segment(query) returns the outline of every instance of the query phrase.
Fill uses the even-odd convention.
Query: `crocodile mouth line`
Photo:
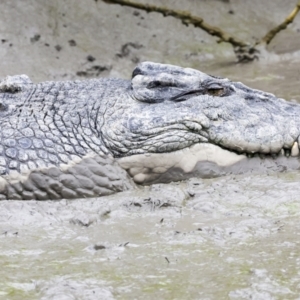
[[[189,92],[184,92],[171,98],[172,101],[180,102],[181,101],[185,101],[190,98],[199,96],[204,94],[204,93],[203,89],[195,89],[197,90],[187,91]]]
[[[271,158],[275,159],[282,156],[289,157],[300,157],[300,150],[299,145],[297,141],[294,142],[291,148],[281,148],[281,150],[276,153],[276,152],[271,153],[253,152],[250,153],[246,151],[239,151],[225,147],[226,146],[216,144],[211,141],[208,142],[210,143],[225,150],[232,152],[238,155],[243,155],[249,158],[258,157],[262,158],[260,159],[267,158]]]

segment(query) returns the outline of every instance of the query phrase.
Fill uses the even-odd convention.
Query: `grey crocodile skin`
[[[169,169],[184,170],[191,176],[190,169],[184,166],[177,167],[177,161],[182,161],[180,149],[192,149],[196,145],[212,145],[226,150],[224,160],[228,159],[227,152],[231,152],[239,157],[230,156],[230,161],[240,161],[243,156],[264,155],[275,157],[281,153],[299,155],[298,142],[300,131],[299,117],[300,109],[298,104],[290,103],[271,94],[249,88],[241,83],[211,76],[196,70],[167,65],[146,62],[138,65],[135,69],[131,80],[111,79],[96,79],[81,81],[45,82],[34,85],[26,75],[8,77],[0,83],[0,199],[56,199],[100,196],[136,187],[125,168],[140,184],[153,177],[158,183],[161,174]],[[146,157],[150,154],[165,154],[177,152],[171,160],[167,155],[164,159],[158,158],[153,163]],[[150,170],[159,175],[143,180],[146,173]],[[122,164],[120,159],[133,157],[133,160]],[[215,151],[206,147],[205,156]],[[215,161],[220,162],[223,154],[219,154]],[[139,161],[138,171],[135,167],[135,161]],[[197,157],[198,161],[203,161],[203,157]],[[141,165],[146,159],[148,165]],[[227,165],[222,160],[220,166]],[[184,176],[174,176],[174,178],[184,178]]]

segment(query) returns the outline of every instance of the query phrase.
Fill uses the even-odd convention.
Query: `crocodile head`
[[[145,62],[135,68],[131,81],[118,79],[97,79],[84,81],[48,82],[33,84],[26,75],[8,77],[0,83],[0,199],[56,199],[101,196],[134,187],[124,168],[137,183],[148,184],[154,182],[165,182],[179,180],[194,176],[207,177],[265,169],[270,170],[299,169],[299,142],[300,126],[299,121],[300,105],[280,99],[271,94],[249,88],[240,83],[214,77],[193,69],[186,69],[175,66]]]
[[[267,168],[284,169],[292,163],[286,156],[299,156],[298,139],[300,132],[299,120],[300,106],[276,97],[272,94],[249,88],[241,83],[208,75],[197,70],[168,65],[145,62],[137,66],[134,70],[130,87],[127,92],[130,96],[123,99],[113,107],[119,113],[110,115],[104,129],[103,134],[106,145],[119,160],[120,164],[134,177],[135,181],[143,183],[186,178],[188,176],[200,175],[205,177],[219,175],[230,172],[243,172],[247,170],[255,170],[263,166]],[[299,168],[298,161],[292,165]]]

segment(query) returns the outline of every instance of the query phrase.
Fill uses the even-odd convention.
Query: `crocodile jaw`
[[[197,177],[208,178],[222,176],[228,174],[237,174],[249,172],[258,172],[262,170],[279,171],[283,171],[287,169],[300,169],[300,160],[296,157],[287,157],[283,155],[276,156],[275,158],[269,157],[262,158],[258,157],[248,157],[244,154],[238,154],[222,148],[213,144],[205,143],[200,143],[184,149],[167,153],[154,153],[142,154],[125,157],[118,159],[119,165],[126,170],[136,183],[141,184],[149,184],[159,182],[168,182],[182,180],[193,177]]]

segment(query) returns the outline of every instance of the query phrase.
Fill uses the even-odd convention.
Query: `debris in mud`
[[[143,45],[138,43],[129,42],[121,46],[120,52],[116,54],[117,57],[122,58],[130,58],[131,61],[135,63],[137,63],[141,60],[135,55],[134,50],[138,50],[144,47]]]
[[[3,232],[0,234],[6,236],[4,237],[13,236],[18,236],[19,232],[18,231],[12,232],[7,230]]]
[[[75,40],[72,39],[68,41],[69,45],[73,47],[73,46],[77,46],[77,44]]]
[[[92,62],[96,60],[96,58],[91,55],[88,55],[86,59],[90,62]]]
[[[106,247],[104,245],[100,244],[101,245],[95,244],[94,246],[94,250],[97,250],[95,251],[106,249]]]
[[[129,243],[130,242],[125,242],[127,243],[121,244],[120,243],[119,247],[126,247]]]
[[[62,50],[62,46],[58,45],[57,45],[54,47],[58,52]]]
[[[79,71],[75,74],[78,76],[82,77],[91,78],[100,76],[101,73],[106,71],[110,71],[112,68],[112,66],[106,66],[96,65],[89,68],[88,68],[84,71]]]
[[[40,34],[36,34],[31,38],[30,39],[31,43],[33,43],[39,41],[41,36]]]
[[[151,212],[152,211],[156,210],[154,209],[158,207],[160,208],[161,206],[161,201],[158,199],[156,199],[152,200],[151,197],[150,198],[144,199],[144,203],[150,205]]]
[[[72,219],[68,222],[70,222],[70,224],[83,226],[84,227],[88,227],[95,222],[91,220],[85,221],[83,221],[79,219]]]
[[[158,207],[163,208],[173,206],[169,203],[166,202],[164,203]]]
[[[150,209],[151,211],[155,210],[156,207],[160,207],[161,201],[159,200],[151,200],[151,197],[148,198],[143,200],[142,203],[134,201],[133,203],[133,201],[128,204],[125,204],[125,207],[130,207],[145,208],[146,206],[148,209],[150,204]]]
[[[139,210],[142,209],[153,211],[154,211],[157,209],[163,209],[171,207],[177,208],[181,208],[175,204],[172,200],[164,202],[163,202],[159,199],[153,199],[150,197],[145,199],[144,199],[139,202],[140,201],[132,201],[129,203],[124,204],[124,206],[131,210],[130,208],[135,208]],[[161,219],[161,224],[163,221],[163,219]]]
[[[111,212],[111,210],[107,210],[105,211],[100,215],[103,217],[108,217]]]
[[[195,196],[195,192],[191,190],[187,190],[187,192],[190,197],[194,197]]]

